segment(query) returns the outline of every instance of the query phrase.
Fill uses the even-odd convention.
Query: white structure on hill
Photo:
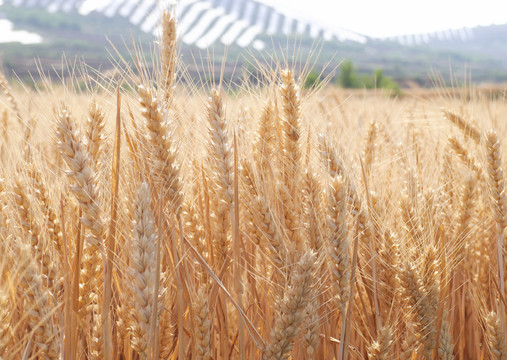
[[[263,33],[268,35],[279,34],[287,35],[296,34],[313,38],[319,38],[323,37],[327,40],[365,42],[367,38],[356,33],[339,28],[333,29],[322,27],[317,24],[294,18],[285,15],[273,7],[255,0],[180,0],[176,2],[168,0],[2,0],[6,4],[22,7],[42,7],[52,12],[64,12],[77,11],[84,15],[88,14],[94,11],[109,17],[122,16],[145,32],[149,33],[158,34],[159,19],[164,8],[176,8],[179,24],[180,37],[184,43],[201,48],[205,48],[216,42],[221,42],[226,45],[236,44],[242,47],[253,46],[260,49],[264,44],[258,40],[258,36]]]

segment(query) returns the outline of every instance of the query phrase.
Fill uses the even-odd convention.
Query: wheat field
[[[459,97],[443,91],[427,99],[416,95],[392,98],[379,91],[349,94],[332,86],[317,90],[301,90],[301,76],[282,64],[266,72],[268,80],[259,87],[246,86],[234,94],[220,81],[201,87],[180,83],[175,19],[165,12],[154,71],[149,73],[138,60],[138,74],[119,68],[117,80],[76,92],[71,79],[57,86],[47,79],[39,91],[23,91],[0,79],[5,94],[0,103],[0,359],[446,359],[507,359],[506,331],[507,207],[502,159],[505,152],[507,101],[501,97],[492,98],[466,88]]]

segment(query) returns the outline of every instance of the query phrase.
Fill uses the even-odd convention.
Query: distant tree
[[[378,69],[373,74],[373,78],[374,84],[376,88],[381,88],[391,90],[396,94],[399,94],[400,90],[399,85],[390,77],[384,75],[382,70]]]
[[[363,84],[365,88],[370,89],[374,89],[383,88],[383,83],[384,83],[386,78],[385,78],[382,70],[378,69],[377,69],[370,75],[364,75],[362,79]]]
[[[311,70],[306,77],[303,86],[305,89],[312,88],[313,88],[319,85],[321,81],[320,76],[318,72],[314,70]]]
[[[400,93],[400,89],[399,86],[391,77],[384,75],[383,70],[379,69],[375,70],[371,75],[365,74],[359,77],[357,70],[351,61],[345,61],[342,65],[340,74],[338,79],[338,83],[341,87],[346,88],[386,89],[392,90],[395,95]]]
[[[338,80],[339,85],[345,88],[355,88],[360,87],[360,82],[358,76],[357,71],[355,67],[351,61],[347,60],[341,65],[341,69],[340,74]]]
[[[386,80],[384,77],[383,71],[380,69],[376,70],[375,70],[373,74],[373,82],[375,87],[378,88],[382,88]]]

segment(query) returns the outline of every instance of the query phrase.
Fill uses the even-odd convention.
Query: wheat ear
[[[59,119],[57,131],[58,144],[61,155],[69,167],[67,174],[72,183],[71,190],[78,201],[83,214],[80,220],[84,227],[90,231],[84,251],[81,278],[82,287],[80,293],[80,299],[82,315],[90,314],[92,302],[99,300],[92,294],[102,287],[103,279],[100,262],[100,254],[104,260],[103,236],[105,231],[95,187],[95,175],[90,166],[90,161],[86,150],[79,137],[79,133],[74,128],[74,124],[71,115],[66,109],[62,109],[59,114]]]
[[[3,90],[9,101],[12,109],[16,115],[17,120],[21,123],[23,123],[23,118],[20,111],[19,104],[12,92],[8,82],[7,80],[1,72],[0,74],[0,86]]]
[[[215,262],[219,268],[222,266],[229,252],[231,240],[229,233],[231,226],[231,216],[233,196],[232,190],[233,180],[233,154],[226,126],[225,113],[221,94],[215,89],[213,89],[208,103],[207,116],[209,123],[209,130],[210,142],[209,147],[211,167],[213,178],[213,203],[215,208],[212,217],[212,232],[214,240],[215,254]]]
[[[440,266],[436,247],[432,245],[429,245],[424,248],[422,259],[422,268],[419,272],[426,295],[425,304],[426,308],[424,310],[426,319],[421,322],[425,323],[424,331],[424,335],[422,338],[422,342],[425,347],[426,351],[430,352],[435,348],[436,344],[437,324],[436,320],[438,313],[438,308],[440,296]]]
[[[333,278],[333,284],[337,294],[337,306],[343,314],[350,295],[350,256],[349,249],[350,245],[347,234],[346,211],[346,198],[345,187],[341,176],[337,176],[332,179],[329,189],[328,204],[328,224],[329,230],[328,243],[330,247],[329,251],[331,271]]]
[[[265,176],[268,176],[271,164],[270,162],[274,154],[276,147],[276,133],[275,124],[276,115],[274,112],[272,101],[268,101],[265,105],[259,122],[258,132],[255,147],[254,158],[255,162],[258,166],[258,171]]]
[[[390,326],[385,326],[380,329],[376,342],[375,340],[368,349],[368,360],[387,360],[390,358],[390,354],[394,340],[393,337],[393,330]]]
[[[173,353],[177,343],[177,339],[176,338],[178,330],[176,325],[173,321],[172,316],[172,311],[166,307],[162,311],[160,318],[160,360],[168,360]],[[169,303],[172,301],[169,299]],[[163,304],[167,306],[165,302]]]
[[[282,122],[284,139],[283,144],[285,157],[287,161],[284,165],[285,169],[284,173],[285,177],[284,181],[287,183],[292,196],[297,187],[298,175],[300,170],[301,154],[300,142],[301,122],[301,102],[299,96],[299,90],[291,71],[287,69],[281,72],[282,83],[280,89],[283,105],[283,118]]]
[[[276,284],[285,284],[286,280],[286,273],[285,269],[288,259],[288,252],[275,220],[268,201],[264,196],[257,196],[253,202],[253,207],[257,225],[259,226],[259,229],[267,241],[270,252],[270,259],[274,266],[273,272]]]
[[[185,201],[183,208],[184,208],[183,213],[185,221],[184,223],[185,235],[189,241],[196,249],[208,264],[209,262],[209,254],[210,254],[208,246],[205,241],[206,237],[200,214],[196,208],[195,202],[191,201]],[[209,284],[209,274],[205,271],[203,271],[201,266],[196,262],[196,270],[199,274],[199,283],[205,283]]]
[[[452,151],[458,156],[462,163],[466,165],[475,175],[479,180],[484,179],[484,175],[481,167],[472,156],[469,152],[458,139],[456,136],[452,135],[448,137],[448,141]]]
[[[415,335],[414,332],[413,324],[410,322],[408,322],[406,328],[405,336],[401,344],[400,360],[410,360],[414,359],[414,353],[416,359],[419,348],[419,344]]]
[[[486,324],[487,336],[490,350],[494,360],[507,360],[507,349],[505,343],[505,326],[502,322],[500,317],[494,312],[490,312],[486,317]]]
[[[318,179],[318,175],[310,171],[306,171],[303,180],[303,204],[305,219],[305,224],[307,224],[307,242],[309,246],[313,251],[318,252],[320,251],[323,245],[323,236],[322,232],[323,226],[320,214],[323,212],[321,183]]]
[[[327,167],[329,174],[332,178],[338,176],[338,175],[342,177],[346,185],[347,201],[355,210],[355,216],[360,213],[356,210],[361,208],[361,201],[354,183],[347,174],[342,158],[338,154],[333,146],[324,135],[319,135],[319,139],[318,150]]]
[[[22,279],[19,283],[22,296],[26,302],[26,313],[28,325],[33,333],[34,342],[43,357],[50,360],[57,360],[59,357],[58,347],[59,339],[57,330],[54,326],[51,314],[50,295],[44,284],[43,276],[38,272],[37,265],[33,263],[30,249],[24,244],[20,240],[16,239],[13,243],[17,243],[18,253],[18,260],[19,271],[22,275]]]
[[[439,360],[454,360],[452,340],[449,323],[447,320],[447,310],[443,316],[440,334],[438,352]]]
[[[7,227],[8,222],[7,219],[8,219],[7,212],[8,207],[7,200],[7,193],[6,188],[5,179],[0,177],[0,228],[4,231]]]
[[[313,252],[309,251],[303,255],[297,264],[291,282],[291,286],[285,294],[280,304],[280,308],[277,313],[276,319],[270,336],[270,340],[263,354],[263,360],[280,360],[285,359],[287,355],[293,347],[294,340],[298,334],[298,330],[304,318],[306,306],[310,300],[310,296],[312,292],[312,286],[316,256]]]
[[[283,212],[282,211],[286,231],[291,244],[294,244],[297,250],[301,250],[303,246],[303,241],[302,226],[300,216],[300,208],[297,207],[297,203],[291,195],[291,191],[289,187],[283,182],[278,184],[278,193],[279,199]]]
[[[99,169],[106,137],[104,132],[105,122],[105,116],[102,107],[98,105],[96,101],[93,101],[90,106],[88,111],[86,135],[87,143],[87,150],[90,155],[90,159],[93,165],[92,166],[95,172]]]
[[[504,232],[507,225],[507,199],[505,193],[505,181],[502,168],[502,159],[499,139],[496,132],[491,130],[487,133],[486,138],[488,165],[488,171],[491,184],[490,189],[493,202],[493,208],[496,222],[497,250],[498,276],[501,294],[505,296],[505,270],[504,266],[507,266],[507,261],[504,265],[504,256],[503,252],[504,242]]]
[[[131,260],[129,274],[131,280],[128,287],[130,294],[130,317],[131,315],[130,331],[132,347],[140,354],[143,359],[147,358],[148,337],[154,297],[155,269],[156,235],[154,227],[154,220],[151,208],[151,199],[149,187],[147,183],[142,183],[137,193],[134,205],[134,214],[133,231],[131,245]]]
[[[60,151],[69,168],[67,175],[73,180],[75,184],[71,189],[79,203],[84,215],[81,221],[85,227],[89,229],[92,235],[91,243],[96,244],[101,244],[104,231],[104,226],[101,217],[100,207],[98,206],[95,185],[95,175],[93,171],[90,167],[89,155],[83,145],[78,134],[74,129],[74,125],[70,113],[65,109],[60,112],[57,135]]]
[[[4,143],[8,142],[9,138],[9,112],[7,109],[3,109],[0,124],[1,133]]]
[[[101,312],[99,304],[98,305],[97,295],[94,294],[95,298],[91,306],[91,312],[93,320],[92,324],[90,324],[91,330],[89,343],[90,360],[101,360],[105,359],[105,353],[103,337],[103,325],[101,321]]]
[[[473,140],[477,143],[480,143],[482,137],[481,133],[477,127],[465,119],[461,116],[449,110],[444,110],[443,113],[445,118],[457,126],[464,134],[466,136]]]
[[[436,314],[434,303],[435,299],[429,297],[428,293],[424,287],[423,280],[415,267],[411,262],[406,262],[403,266],[399,274],[404,296],[412,316],[416,336],[420,343],[424,346],[425,356],[429,359],[430,354],[436,343],[435,334],[436,336],[435,324],[437,313]]]
[[[255,221],[255,199],[258,195],[255,183],[254,182],[255,176],[253,172],[253,168],[250,162],[245,160],[241,164],[241,177],[242,183],[241,202],[243,213],[243,220],[245,236],[248,236],[256,246],[259,246],[262,234],[258,226]]]
[[[175,75],[177,56],[176,58],[177,50],[176,44],[177,40],[177,27],[176,18],[168,10],[164,10],[162,17],[162,22],[161,51],[161,63],[163,80],[164,90],[164,100],[167,109],[169,106],[169,102],[172,98],[173,91],[175,80]]]
[[[177,155],[173,145],[168,122],[164,117],[167,113],[162,108],[160,102],[155,96],[153,90],[139,85],[138,92],[142,115],[145,119],[148,132],[149,140],[151,147],[152,175],[157,182],[163,185],[162,189],[164,197],[166,197],[171,205],[173,210],[176,215],[180,215],[183,198],[182,193],[182,187],[180,179],[180,167],[177,161]]]
[[[13,188],[14,198],[18,209],[21,226],[30,239],[30,245],[34,254],[38,264],[42,267],[42,272],[48,279],[52,285],[56,276],[56,269],[53,262],[51,260],[48,247],[44,240],[44,236],[41,236],[40,227],[35,218],[31,202],[24,190],[24,186],[21,182],[19,178],[16,178]]]
[[[363,158],[364,168],[367,176],[370,174],[375,155],[376,141],[377,136],[378,132],[378,125],[376,121],[371,121],[369,125],[368,131],[363,152]]]
[[[40,172],[32,162],[27,167],[27,173],[33,183],[36,196],[41,203],[44,216],[47,228],[47,233],[58,253],[61,261],[64,255],[60,222],[58,218],[57,212],[53,207],[50,200],[48,188]]]
[[[475,204],[475,195],[476,179],[469,175],[465,180],[462,193],[460,207],[457,222],[457,226],[454,237],[456,242],[455,246],[456,246],[455,260],[456,264],[461,264],[465,258],[465,250],[469,245],[466,241],[469,236],[471,221]]]
[[[318,297],[312,294],[312,298],[308,304],[306,310],[305,319],[303,324],[304,332],[304,340],[306,347],[306,352],[310,360],[314,358],[319,345],[320,337],[320,330],[321,326],[319,313],[318,310],[319,306],[319,301]]]
[[[384,313],[386,313],[391,305],[396,299],[396,294],[399,289],[398,279],[396,275],[400,260],[399,241],[396,234],[389,231],[385,231],[382,237],[383,241],[380,242],[379,247],[379,273],[380,291],[384,294],[380,296],[381,299],[385,299]]]
[[[204,290],[206,288],[206,284],[204,284],[198,291],[195,297],[194,304],[195,324],[195,333],[194,346],[195,352],[192,357],[198,360],[209,360],[211,357],[211,325],[209,317],[209,306],[207,296]]]
[[[0,291],[0,359],[7,358],[6,354],[7,355],[13,341],[11,331],[12,324],[11,323],[11,318],[10,311],[12,310],[9,304],[8,294],[5,289],[1,288]]]

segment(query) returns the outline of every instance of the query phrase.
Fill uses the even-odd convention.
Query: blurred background
[[[183,81],[200,81],[198,74],[203,67],[217,76],[223,68],[225,79],[233,83],[237,79],[247,77],[253,82],[263,80],[257,70],[259,63],[272,63],[274,58],[293,65],[306,75],[306,86],[314,85],[328,75],[331,82],[346,88],[421,88],[433,86],[437,80],[442,85],[470,81],[483,86],[496,86],[507,82],[507,6],[501,1],[484,0],[480,1],[405,1],[397,0],[375,1],[278,0],[272,1],[240,0],[185,0],[173,1],[137,0],[0,0],[0,66],[8,77],[16,76],[27,83],[34,83],[40,70],[54,77],[83,62],[90,68],[107,72],[123,58],[130,62],[133,42],[150,59],[159,30],[158,24],[162,10],[170,7],[178,18],[182,60],[187,70]]]

